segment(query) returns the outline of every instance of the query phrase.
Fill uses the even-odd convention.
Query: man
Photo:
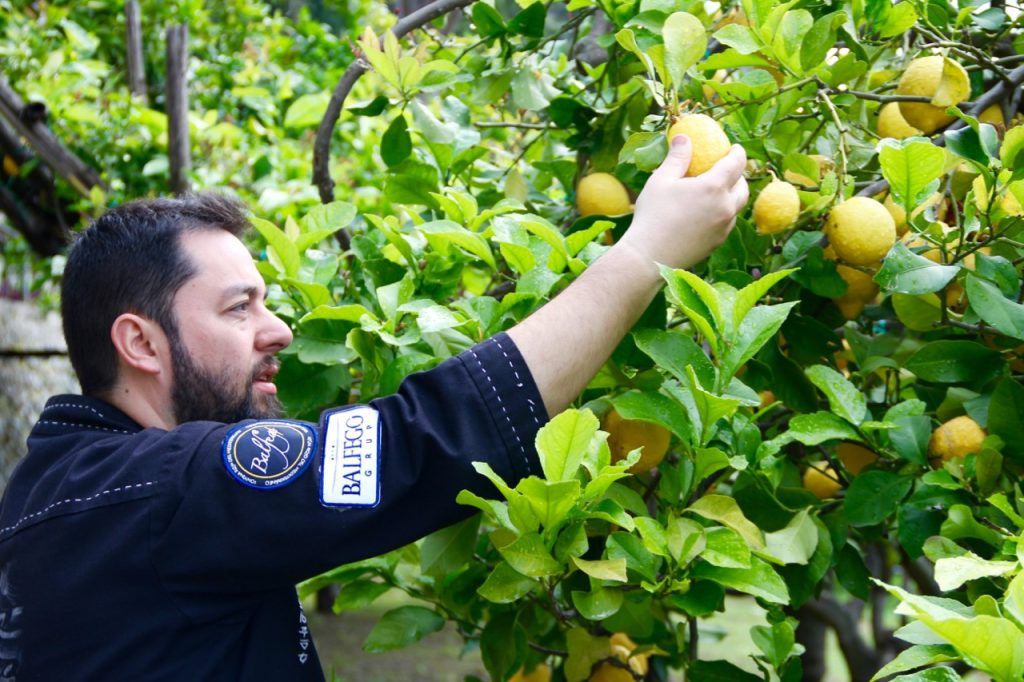
[[[68,258],[63,287],[63,316],[69,353],[84,394],[52,397],[28,439],[29,453],[7,486],[0,515],[0,680],[322,680],[322,673],[293,584],[336,565],[384,553],[467,516],[472,511],[453,502],[460,489],[489,490],[469,462],[483,458],[510,483],[541,471],[532,445],[539,426],[574,400],[661,287],[656,262],[684,268],[702,259],[726,237],[747,198],[742,148],[737,147],[712,170],[696,178],[683,178],[690,159],[689,142],[680,135],[638,199],[634,221],[625,236],[564,292],[520,325],[404,382],[398,393],[360,406],[342,406],[324,412],[318,425],[279,419],[273,355],[291,342],[291,332],[264,305],[265,286],[238,236],[247,224],[237,204],[214,195],[128,204],[110,211],[82,234]]]

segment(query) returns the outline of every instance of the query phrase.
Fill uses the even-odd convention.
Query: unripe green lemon
[[[714,119],[704,114],[685,114],[675,121],[669,129],[667,135],[670,144],[674,137],[681,134],[688,136],[692,147],[692,156],[690,165],[686,173],[689,178],[702,174],[708,170],[728,153],[731,145],[730,141],[721,127]]]

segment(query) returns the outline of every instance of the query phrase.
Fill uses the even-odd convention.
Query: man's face
[[[176,423],[198,420],[233,422],[248,418],[280,417],[281,407],[273,380],[278,368],[272,356],[291,342],[293,336],[287,326],[264,306],[265,289],[263,281],[242,241],[220,229],[184,233],[180,246],[196,268],[196,274],[179,289],[171,304],[177,323],[177,332],[169,329],[173,384],[170,392]]]

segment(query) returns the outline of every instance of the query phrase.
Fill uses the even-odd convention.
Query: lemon
[[[4,155],[2,161],[2,167],[5,174],[12,177],[18,176],[21,168],[14,158],[9,155]]]
[[[754,203],[753,214],[757,230],[760,234],[774,234],[785,230],[794,224],[800,212],[800,201],[796,188],[791,184],[784,181],[774,180],[762,189]]]
[[[958,416],[944,423],[934,430],[931,436],[928,447],[929,458],[934,466],[940,466],[942,462],[961,457],[980,450],[986,433],[974,420],[967,416]]]
[[[1024,215],[1024,208],[1012,191],[1007,186],[999,196],[997,207],[1004,213],[1009,216],[1019,216]],[[989,190],[982,175],[978,175],[973,181],[972,186],[975,196],[975,203],[981,212],[987,212],[989,207]],[[1008,174],[1000,173],[1000,180],[1008,176]]]
[[[631,655],[637,646],[625,633],[615,633],[610,638],[610,651],[613,656],[628,666],[629,670],[608,662],[603,662],[589,678],[589,682],[633,682],[639,677],[645,676],[649,669],[649,654]]]
[[[967,72],[959,63],[939,55],[934,55],[915,59],[911,62],[900,78],[896,91],[897,95],[919,96],[931,98],[932,103],[916,102],[899,102],[900,111],[908,124],[928,134],[952,122],[953,118],[945,113],[946,108],[967,100],[970,94],[970,84]]]
[[[883,205],[893,218],[897,230],[897,234],[901,236],[907,232],[909,225],[907,218],[906,212],[902,205],[894,202],[891,193],[886,195]],[[935,192],[923,201],[920,205],[913,209],[911,215],[912,219],[928,208],[941,202],[943,195],[939,192]]]
[[[1001,105],[997,103],[987,108],[978,115],[979,122],[987,123],[999,128],[1005,128],[1005,119]]]
[[[692,149],[692,155],[691,162],[686,174],[689,178],[702,174],[708,170],[728,153],[731,146],[730,141],[721,127],[714,119],[704,114],[685,114],[675,121],[668,130],[667,135],[669,142],[676,136],[682,134],[690,138]]]
[[[818,465],[811,465],[805,471],[803,475],[803,487],[822,500],[834,498],[841,488],[841,485],[833,468],[827,465],[822,466]]]
[[[522,668],[514,674],[509,680],[509,682],[550,682],[551,678],[551,668],[545,663],[539,663],[528,675]]]
[[[670,439],[670,432],[660,425],[645,421],[624,419],[614,408],[607,413],[602,421],[602,429],[609,434],[608,440],[612,462],[622,461],[634,449],[643,448],[640,459],[628,470],[634,474],[642,473],[654,468],[661,462],[668,450]]]
[[[582,217],[594,215],[615,216],[631,213],[633,209],[627,189],[619,180],[609,173],[597,172],[588,175],[581,179],[577,187],[576,199],[577,209]]]
[[[878,457],[873,451],[859,444],[848,442],[842,442],[837,448],[837,454],[844,466],[851,474],[856,475],[860,473],[863,469],[877,461]]]
[[[872,198],[855,196],[836,206],[832,211],[826,224],[826,234],[838,257],[849,264],[865,266],[876,264],[881,261],[895,242],[897,237],[895,223],[892,217],[882,204]]]
[[[760,404],[758,409],[763,409],[773,404],[777,401],[777,398],[773,391],[769,390],[764,390],[759,392]]]
[[[879,287],[873,280],[870,274],[842,264],[837,264],[837,271],[840,276],[847,284],[847,290],[845,295],[832,299],[846,319],[851,320],[859,317],[867,302],[871,301],[878,293]]]
[[[921,135],[921,131],[907,123],[900,111],[900,104],[896,102],[889,102],[882,106],[879,112],[877,132],[880,137],[887,138],[903,139],[909,137]]]

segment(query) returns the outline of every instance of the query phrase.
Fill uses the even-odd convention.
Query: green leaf
[[[408,131],[408,125],[404,115],[398,115],[391,123],[382,137],[381,142],[380,154],[385,163],[390,167],[396,166],[404,161],[412,154],[412,141]]]
[[[999,141],[997,133],[994,127],[988,124],[978,124],[970,120],[968,125],[956,130],[948,130],[944,132],[944,138],[948,149],[959,156],[975,162],[985,167],[989,166],[991,159],[998,156],[999,150]]]
[[[808,32],[801,46],[800,53],[800,65],[804,71],[811,71],[823,63],[828,52],[836,44],[837,30],[847,18],[846,12],[839,11],[830,13],[818,18]]]
[[[800,55],[804,39],[813,26],[814,19],[810,12],[804,9],[798,9],[785,12],[774,37],[773,46],[776,56],[798,74],[802,75]]]
[[[985,560],[970,551],[962,556],[941,558],[935,564],[935,579],[940,589],[945,593],[960,588],[964,583],[981,578],[1003,576],[1018,568],[1018,563],[1014,561],[999,561]]]
[[[764,654],[769,663],[776,669],[780,669],[793,651],[795,643],[795,631],[792,619],[786,619],[768,626],[755,626],[751,628],[751,638],[754,643]]]
[[[683,441],[688,442],[692,441],[693,429],[685,414],[672,399],[658,393],[644,392],[633,390],[619,395],[612,399],[611,403],[623,419],[648,421],[663,426]]]
[[[376,316],[369,310],[360,304],[347,304],[349,305],[336,306],[322,305],[318,306],[298,320],[300,325],[313,320],[340,320],[349,321],[358,324],[364,316],[368,316],[370,319],[377,320]]]
[[[896,202],[902,205],[916,205],[922,193],[936,180],[940,177],[945,169],[945,152],[924,138],[913,137],[902,140],[884,139],[880,144],[879,159],[883,176],[890,184]]]
[[[417,642],[427,635],[442,629],[445,623],[444,618],[432,610],[417,606],[402,606],[385,613],[371,631],[362,646],[366,652],[377,653],[396,650]]]
[[[818,545],[818,530],[806,507],[796,514],[785,527],[780,530],[764,534],[768,554],[785,564],[806,565],[814,554]]]
[[[266,220],[251,216],[250,221],[267,243],[268,247],[268,254],[271,258],[271,262],[285,275],[292,277],[297,275],[300,262],[300,257],[295,245],[277,226]]]
[[[371,580],[358,580],[347,582],[343,585],[331,609],[337,614],[350,610],[357,610],[365,608],[371,604],[378,598],[391,589],[391,585]]]
[[[1024,461],[1024,420],[1020,419],[1024,412],[1024,386],[1010,378],[1004,378],[996,387],[989,402],[987,426],[989,433],[1000,437],[1004,443],[1004,453],[1020,461]]]
[[[688,507],[687,510],[706,518],[720,523],[737,532],[747,543],[752,549],[761,550],[765,549],[765,543],[761,531],[757,526],[747,519],[733,498],[722,495],[713,494],[704,496]]]
[[[761,682],[762,677],[754,675],[726,660],[695,660],[689,670],[688,679],[692,682]]]
[[[650,172],[659,166],[667,154],[667,142],[665,134],[660,132],[639,132],[631,134],[619,152],[619,163],[632,163],[641,171]]]
[[[937,605],[928,599],[911,594],[897,587],[878,583],[904,603],[898,611],[915,615],[934,632],[955,647],[967,664],[991,675],[1001,681],[1020,680],[1024,675],[1024,633],[1009,620],[985,615],[966,617]]]
[[[530,592],[538,583],[534,580],[517,572],[507,562],[500,562],[491,573],[482,585],[478,589],[478,595],[491,602],[502,604],[515,602]]]
[[[779,330],[792,309],[800,301],[793,301],[780,304],[756,306],[745,316],[725,357],[722,361],[722,374],[731,377],[738,369],[755,355]]]
[[[450,220],[438,220],[421,224],[416,229],[425,235],[430,244],[451,244],[482,260],[493,269],[497,268],[494,256],[486,240],[480,235],[469,230]]]
[[[492,679],[504,680],[514,673],[517,665],[521,661],[527,646],[525,629],[517,623],[519,613],[513,611],[493,614],[484,627],[480,637],[480,653],[484,664]]]
[[[1016,169],[1024,166],[1024,158],[1021,157],[1021,152],[1024,151],[1024,128],[1017,126],[1007,130],[1000,150],[1000,157],[1003,168],[1009,168]]]
[[[626,564],[626,560],[623,558],[611,560],[586,560],[576,557],[572,557],[572,562],[583,572],[595,579],[622,582],[627,582]]]
[[[536,446],[545,478],[551,481],[562,481],[574,479],[583,461],[585,454],[595,446],[594,441],[600,424],[597,418],[588,410],[569,409],[557,415],[541,428],[536,437]]]
[[[284,124],[285,128],[304,128],[318,126],[323,118],[330,100],[330,95],[326,92],[301,95],[289,106],[285,115]]]
[[[972,273],[968,273],[966,281],[966,292],[971,306],[981,319],[1005,335],[1018,339],[1024,340],[1024,305],[1006,298],[997,287],[983,280]]]
[[[669,557],[669,552],[665,530],[655,519],[645,516],[640,516],[634,519],[636,529],[639,531],[644,545],[651,553],[665,557]]]
[[[524,495],[534,514],[545,529],[554,529],[560,526],[575,506],[581,495],[581,486],[579,480],[548,481],[532,476],[520,481],[516,489]]]
[[[750,568],[752,556],[750,549],[742,538],[733,530],[723,527],[716,527],[704,530],[706,546],[699,554],[700,558],[712,565],[724,568]]]
[[[900,502],[911,489],[913,482],[912,478],[880,470],[868,470],[855,477],[846,493],[844,508],[850,524],[854,526],[867,526],[880,523],[895,512]]]
[[[550,555],[538,533],[525,533],[511,543],[498,549],[502,556],[514,570],[526,576],[533,578],[542,578],[557,574],[562,571],[562,566]]]
[[[896,674],[923,667],[945,662],[956,661],[957,657],[955,649],[948,645],[942,644],[940,645],[915,645],[901,652],[891,661],[882,668],[871,678],[871,682],[883,679]]]
[[[707,48],[707,35],[703,23],[695,16],[686,12],[677,12],[670,15],[666,20],[663,27],[666,66],[673,85],[677,90],[685,81],[687,71],[703,57]]]
[[[789,593],[784,581],[767,563],[754,557],[750,568],[723,568],[704,563],[695,565],[692,571],[693,577],[711,580],[725,587],[737,590],[760,598],[773,604],[789,604]]]
[[[911,2],[897,2],[887,14],[886,19],[877,26],[880,37],[888,38],[900,35],[904,33],[916,24],[918,17],[916,10]]]
[[[664,330],[647,328],[634,332],[633,336],[638,348],[652,359],[659,368],[666,370],[681,382],[687,382],[687,366],[693,368],[702,385],[709,388],[713,386],[715,377],[715,370],[710,360],[699,345],[688,335]]]
[[[468,519],[433,533],[423,540],[420,547],[420,570],[427,575],[441,576],[453,573],[472,559],[480,523],[480,515],[474,515]]]
[[[670,556],[674,558],[680,566],[685,566],[703,551],[706,546],[705,529],[697,522],[683,518],[674,517],[669,519],[666,529],[666,540]]]
[[[739,24],[733,23],[725,26],[717,31],[714,36],[719,42],[732,48],[743,55],[749,55],[760,51],[761,45],[751,28]]]
[[[999,352],[976,342],[944,340],[932,342],[923,346],[907,359],[905,365],[906,369],[925,381],[944,383],[983,382],[998,375],[1003,370],[1004,362]]]
[[[777,452],[785,445],[794,441],[800,442],[806,445],[817,445],[832,440],[847,440],[859,442],[863,440],[860,435],[852,425],[830,412],[820,411],[815,413],[793,417],[790,421],[788,430],[780,435],[762,444],[758,453],[758,457]]]
[[[884,290],[909,294],[927,294],[941,290],[956,276],[960,268],[955,265],[941,265],[910,251],[903,242],[897,241],[886,256],[881,269],[875,276],[875,280]]]
[[[698,277],[694,276],[703,288],[704,294],[712,298],[714,305],[710,308],[706,305],[689,284],[687,276],[691,274],[681,270],[673,270],[661,265],[661,274],[667,285],[667,298],[687,316],[698,330],[709,342],[717,354],[719,346],[720,315],[718,311],[718,293]]]
[[[852,423],[859,424],[868,416],[866,396],[841,374],[833,369],[825,365],[816,365],[804,370],[807,376],[828,398],[831,409],[835,414]]]
[[[296,241],[296,245],[300,253],[350,224],[357,214],[356,207],[349,203],[340,201],[335,201],[330,203],[314,206],[305,213],[300,222],[304,232]],[[315,242],[309,235],[317,235]]]
[[[785,269],[767,273],[755,281],[739,290],[736,297],[733,309],[733,329],[740,329],[743,321],[747,314],[764,295],[777,283],[798,269]]]
[[[582,682],[588,678],[594,665],[609,655],[609,638],[593,636],[582,627],[575,627],[566,632],[566,642],[568,653],[566,660],[564,672],[568,682]]]
[[[597,621],[608,618],[618,612],[623,603],[623,594],[620,590],[602,588],[598,587],[589,592],[577,591],[571,591],[572,602],[581,615],[590,620]]]
[[[641,540],[634,535],[617,531],[608,536],[606,554],[610,560],[624,559],[628,569],[640,575],[643,579],[653,582],[657,580],[657,568],[661,562],[644,547]]]

